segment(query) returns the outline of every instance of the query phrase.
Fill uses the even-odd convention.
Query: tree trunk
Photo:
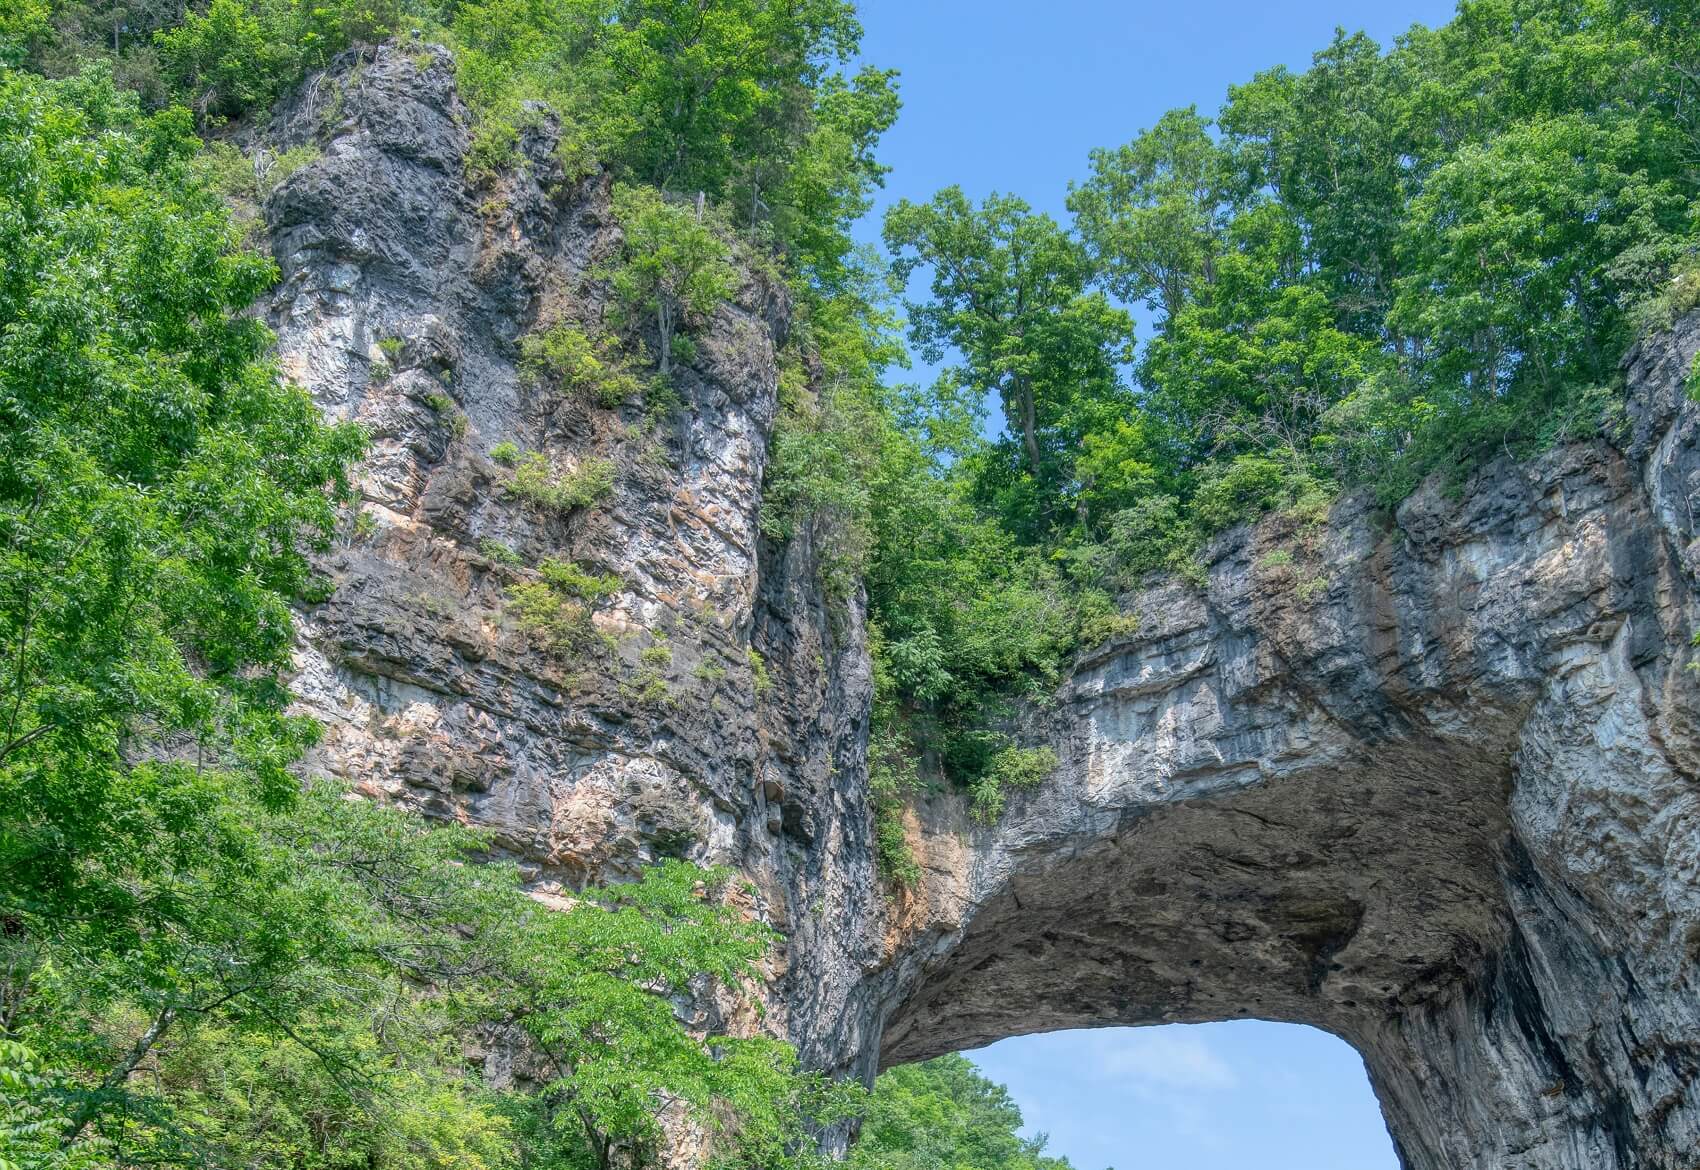
[[[671,307],[666,296],[662,294],[658,301],[658,324],[660,355],[660,374],[664,379],[670,375],[671,365],[670,356],[673,327]]]
[[[163,1035],[176,1017],[175,1007],[166,1006],[133,1045],[123,1062],[109,1072],[97,1090],[88,1097],[72,1118],[61,1142],[63,1148],[69,1149],[99,1111],[101,1099],[124,1083]]]
[[[1030,384],[1024,379],[1018,379],[1017,384],[1017,393],[1023,441],[1031,472],[1036,483],[1040,476],[1040,452],[1036,431],[1036,405]]]

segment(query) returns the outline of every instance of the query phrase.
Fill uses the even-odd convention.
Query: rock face
[[[781,546],[760,532],[760,490],[778,391],[773,351],[788,325],[784,294],[754,278],[698,332],[697,358],[674,381],[684,409],[652,417],[636,398],[612,410],[520,375],[519,338],[559,320],[598,326],[607,310],[594,272],[618,244],[603,181],[561,175],[547,126],[522,143],[523,164],[498,181],[466,179],[467,123],[445,54],[420,47],[344,59],[282,112],[277,144],[317,143],[323,156],[279,185],[264,209],[283,280],[268,307],[286,365],[332,415],[365,421],[375,440],[362,476],[363,514],[323,563],[338,592],[304,615],[297,693],[329,729],[314,764],[369,793],[488,827],[546,897],[585,880],[617,879],[666,854],[732,866],[752,880],[748,909],[782,930],[763,1025],[791,1037],[813,1065],[851,1075],[1020,1033],[1068,1027],[1257,1017],[1310,1023],[1341,1035],[1362,1053],[1406,1165],[1418,1169],[1691,1170],[1700,1165],[1700,696],[1687,645],[1699,623],[1700,414],[1681,389],[1700,342],[1700,317],[1642,345],[1628,360],[1628,417],[1621,437],[1488,467],[1456,498],[1429,487],[1388,516],[1348,498],[1324,521],[1276,517],[1217,542],[1206,588],[1168,583],[1123,599],[1139,633],[1082,655],[1052,704],[1026,714],[1023,735],[1058,751],[1059,774],[985,828],[950,794],[927,799],[910,824],[926,875],[914,892],[883,891],[873,865],[863,763],[870,679],[859,605],[827,597],[806,534]],[[587,650],[563,656],[525,627],[511,593],[548,556],[621,578]],[[608,497],[565,513],[525,503],[490,452],[503,440],[543,454],[560,474],[606,459],[615,483]]]
[[[859,769],[871,687],[858,606],[826,602],[806,539],[776,548],[759,534],[760,492],[777,397],[774,345],[787,325],[784,293],[753,278],[699,330],[696,361],[673,378],[683,409],[652,415],[636,397],[613,410],[520,373],[520,339],[558,321],[599,332],[608,306],[590,273],[613,256],[619,239],[602,178],[573,182],[561,173],[547,125],[522,141],[520,163],[500,181],[467,180],[468,114],[454,91],[452,64],[441,50],[418,46],[343,58],[275,118],[277,146],[317,145],[323,154],[279,185],[263,209],[282,280],[266,307],[285,367],[334,416],[362,421],[373,438],[361,476],[362,511],[321,565],[337,586],[332,602],[304,613],[296,692],[328,729],[313,764],[366,792],[491,829],[498,848],[523,863],[543,898],[588,880],[617,880],[666,855],[733,866],[755,884],[749,908],[785,933],[768,1022],[806,1040],[809,1059],[825,1065],[873,1048],[874,1037],[836,1032],[874,1016],[844,1006],[881,955],[883,906],[872,865]],[[590,644],[563,654],[524,621],[511,593],[551,557],[620,581],[594,613]],[[514,497],[515,471],[490,457],[503,442],[541,454],[561,478],[600,460],[612,466],[612,491],[585,507],[561,510]]]

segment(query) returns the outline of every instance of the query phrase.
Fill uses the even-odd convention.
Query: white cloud
[[[1190,1027],[1173,1026],[1127,1030],[1119,1029],[1096,1038],[1099,1076],[1134,1089],[1150,1092],[1192,1092],[1232,1090],[1238,1082],[1233,1069],[1213,1050],[1202,1032]]]

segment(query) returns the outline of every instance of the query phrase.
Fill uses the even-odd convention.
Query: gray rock
[[[375,439],[360,482],[370,519],[323,561],[338,593],[303,615],[296,692],[329,731],[312,764],[370,795],[489,827],[545,897],[588,880],[618,880],[663,855],[734,866],[754,884],[747,908],[782,930],[763,1016],[732,1020],[790,1037],[811,1064],[846,1076],[1041,1029],[1257,1017],[1309,1023],[1341,1035],[1362,1053],[1406,1165],[1419,1169],[1691,1170],[1700,1163],[1700,783],[1689,637],[1700,624],[1695,585],[1700,416],[1681,388],[1700,342],[1699,317],[1629,355],[1628,436],[1487,467],[1457,499],[1429,486],[1388,516],[1351,497],[1311,528],[1279,516],[1216,543],[1206,589],[1165,583],[1123,599],[1139,632],[1081,655],[1053,703],[1022,716],[1023,735],[1058,751],[1059,773],[986,828],[950,793],[925,799],[909,825],[926,876],[914,892],[884,892],[874,871],[864,763],[870,684],[860,600],[833,602],[821,587],[810,534],[776,545],[758,527],[786,298],[754,277],[702,330],[678,421],[651,428],[636,401],[613,412],[548,393],[518,377],[516,340],[548,319],[602,320],[602,293],[590,274],[618,242],[603,180],[562,175],[547,124],[523,140],[524,165],[481,188],[465,178],[469,123],[441,50],[385,48],[340,60],[281,113],[279,143],[318,142],[324,157],[284,181],[265,208],[284,281],[267,308],[286,366],[332,415],[366,422]],[[486,540],[619,573],[622,589],[596,620],[610,647],[564,661],[517,626],[504,592],[525,574],[480,552]],[[562,517],[508,499],[489,448],[507,438],[564,467],[603,457],[618,469],[610,499]],[[665,703],[640,695],[641,652],[667,646]],[[445,392],[467,420],[461,435],[428,396]],[[758,694],[752,649],[773,681]]]
[[[271,244],[284,278],[266,308],[286,368],[332,416],[364,422],[373,442],[360,476],[364,518],[320,564],[338,586],[332,601],[302,613],[295,691],[328,731],[310,763],[364,793],[492,829],[500,851],[522,862],[541,896],[590,881],[623,880],[664,855],[735,866],[755,884],[750,910],[786,932],[766,1023],[801,1038],[814,1063],[855,1062],[874,1038],[840,1031],[873,1014],[845,1006],[882,955],[884,906],[872,868],[860,768],[870,690],[860,602],[828,603],[807,539],[775,548],[759,534],[760,490],[778,395],[774,347],[788,325],[785,293],[753,277],[700,333],[697,360],[674,378],[685,406],[677,418],[653,424],[638,400],[609,411],[529,383],[518,374],[518,338],[556,318],[602,328],[603,292],[589,275],[618,245],[605,178],[566,179],[548,125],[524,138],[520,166],[483,186],[466,178],[470,116],[453,90],[451,61],[440,49],[387,47],[341,58],[278,115],[280,146],[316,142],[323,156],[282,183],[266,206]],[[548,556],[620,576],[621,590],[594,618],[605,645],[562,657],[519,627],[505,591]],[[509,499],[489,450],[502,440],[545,453],[563,471],[593,457],[614,463],[616,488],[605,502],[561,516]],[[427,397],[445,394],[466,420],[460,437]],[[518,553],[522,567],[504,566],[480,550],[493,540]],[[665,681],[665,700],[640,695],[645,669]],[[752,651],[774,681],[756,695]],[[657,645],[668,649],[665,667],[639,660]]]

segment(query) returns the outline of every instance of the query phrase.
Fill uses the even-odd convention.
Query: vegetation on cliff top
[[[1132,628],[1107,600],[1155,569],[1199,579],[1198,552],[1212,533],[1277,508],[1314,527],[1337,491],[1361,486],[1391,506],[1436,471],[1454,488],[1482,460],[1615,430],[1621,415],[1617,361],[1638,330],[1694,303],[1700,174],[1700,24],[1689,5],[1643,0],[1466,0],[1446,27],[1412,30],[1387,54],[1364,36],[1340,33],[1304,73],[1277,68],[1233,88],[1216,116],[1176,109],[1123,145],[1096,151],[1067,198],[1073,221],[1061,224],[1008,194],[973,202],[955,188],[892,208],[883,227],[897,277],[917,276],[928,295],[906,305],[910,341],[946,370],[932,387],[884,391],[881,420],[845,429],[878,438],[879,462],[863,465],[866,580],[880,647],[881,714],[876,759],[888,869],[906,872],[892,817],[903,792],[941,773],[972,789],[982,811],[1002,807],[987,781],[1010,742],[999,734],[1012,694],[1043,698],[1071,650]],[[1155,327],[1136,339],[1130,309],[1142,305]],[[1304,601],[1327,589],[1321,574],[1305,577]]]

